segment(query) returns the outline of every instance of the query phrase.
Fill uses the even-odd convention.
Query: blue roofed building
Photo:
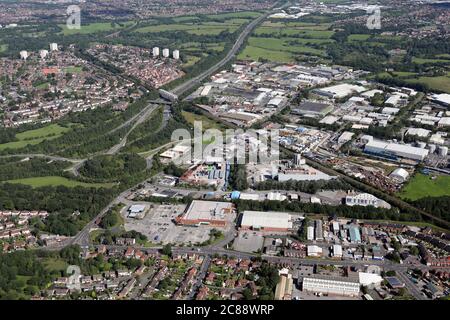
[[[238,191],[233,191],[231,194],[231,198],[232,200],[239,199],[240,197],[240,192]]]

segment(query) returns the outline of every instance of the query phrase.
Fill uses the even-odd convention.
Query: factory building
[[[342,246],[340,245],[334,244],[332,247],[332,251],[333,257],[338,258],[342,258],[343,253],[342,248]]]
[[[333,107],[329,104],[310,101],[304,101],[296,108],[292,110],[293,115],[294,114],[302,115],[315,116],[324,116],[333,110]]]
[[[280,272],[280,280],[276,287],[274,298],[276,300],[291,300],[292,296],[293,286],[293,279],[292,274],[289,273],[288,270],[283,270],[281,271]]]
[[[314,90],[314,92],[320,95],[333,98],[343,98],[354,93],[360,93],[366,91],[366,88],[359,86],[345,83],[337,85],[318,89]]]
[[[242,217],[240,225],[242,229],[247,230],[247,229],[267,231],[274,232],[287,232],[293,229],[293,225],[291,220],[291,216],[289,213],[281,212],[273,212],[251,211],[244,211]]]
[[[128,210],[128,218],[143,218],[145,214],[146,208],[147,208],[146,205],[140,204],[134,204],[136,205],[131,205]]]
[[[429,151],[425,149],[414,147],[408,145],[404,145],[396,143],[392,143],[380,141],[373,140],[366,143],[364,150],[366,153],[373,154],[385,157],[396,159],[397,157],[409,159],[417,161],[423,161],[428,155]]]
[[[405,182],[408,179],[409,175],[408,171],[402,168],[398,168],[394,170],[390,175],[391,178],[401,183]]]
[[[316,275],[312,276],[303,278],[302,290],[306,292],[327,294],[330,295],[353,296],[358,296],[360,291],[360,285],[358,280],[345,277],[336,277],[320,275]]]
[[[350,194],[346,196],[345,200],[345,204],[349,206],[355,206],[353,205],[364,206],[371,206],[378,207],[385,206],[384,202],[383,201],[372,195],[367,193],[361,193],[357,194]]]
[[[308,226],[307,229],[307,240],[311,241],[314,240],[314,227],[312,226]]]
[[[188,146],[178,145],[160,154],[160,158],[162,163],[168,163],[172,161],[174,161],[183,157],[188,154],[191,148],[190,146]]]
[[[430,98],[432,101],[440,104],[444,106],[450,106],[450,94],[442,93],[444,94],[433,94]]]
[[[234,218],[233,212],[235,212],[233,203],[208,201],[194,200],[188,207],[184,213],[176,218],[175,220],[177,224],[184,225],[198,226],[203,225],[209,225],[217,227],[224,227],[231,222]]]
[[[347,131],[346,131],[342,133],[338,139],[338,143],[341,144],[342,144],[346,143],[350,141],[354,135],[354,133]]]
[[[348,229],[349,230],[350,242],[355,243],[361,243],[361,236],[360,231],[358,226],[354,225],[350,225]]]
[[[20,58],[24,60],[26,60],[28,57],[28,52],[24,50],[23,50],[18,54],[20,54]]]
[[[320,220],[315,220],[315,239],[319,241],[323,241],[323,234],[322,221]]]
[[[41,59],[43,59],[47,57],[49,52],[47,51],[49,50],[40,50],[39,53]]]
[[[322,248],[316,245],[309,245],[311,246],[307,246],[307,256],[316,257],[322,256],[323,252]]]
[[[56,43],[50,43],[49,48],[50,46],[50,51],[58,51],[58,44]]]

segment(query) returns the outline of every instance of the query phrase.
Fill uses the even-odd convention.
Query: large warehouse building
[[[360,287],[359,280],[345,277],[335,277],[329,276],[313,275],[315,276],[307,277],[303,278],[303,283],[302,287],[304,292],[320,293],[332,295],[353,296],[359,296]]]
[[[198,200],[194,200],[183,214],[179,216],[175,219],[177,224],[197,226],[202,225],[210,225],[218,227],[224,227],[228,225],[234,218],[234,204],[226,202],[202,201]]]
[[[399,157],[418,161],[422,161],[428,156],[429,150],[425,149],[395,143],[391,143],[380,141],[373,140],[366,143],[364,151],[365,152],[387,157],[391,158],[395,158]]]
[[[303,101],[297,108],[293,109],[292,108],[292,113],[295,114],[303,115],[316,116],[325,116],[325,115],[333,110],[333,106],[329,105],[331,104],[317,102],[309,101]]]
[[[289,213],[281,212],[271,212],[249,211],[244,211],[242,217],[240,225],[242,229],[250,229],[255,230],[283,232],[287,232],[291,230],[293,226],[291,219],[291,215]]]

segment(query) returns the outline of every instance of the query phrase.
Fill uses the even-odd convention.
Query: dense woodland
[[[86,161],[82,168],[79,169],[82,176],[98,180],[113,181],[117,181],[124,177],[136,174],[145,170],[146,168],[146,160],[137,154],[131,153],[124,153],[126,154],[112,155],[103,155],[95,157]]]
[[[70,188],[62,186],[33,188],[25,185],[4,183],[0,189],[0,210],[45,210],[51,213],[44,223],[41,221],[35,221],[35,226],[40,230],[62,235],[74,235],[89,221],[105,207],[113,198],[117,192],[116,188],[111,189],[99,188],[86,188],[78,187]],[[79,215],[73,213],[79,210]]]
[[[9,160],[5,163],[0,162],[0,181],[12,180],[17,179],[32,177],[49,176],[54,175],[58,175],[62,174],[63,170],[69,166],[70,166],[70,162],[64,161],[50,161],[44,158],[35,158],[20,160],[11,161],[11,158],[3,158]]]

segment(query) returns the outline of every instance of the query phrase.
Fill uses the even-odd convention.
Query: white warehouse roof
[[[428,155],[429,151],[426,149],[419,148],[417,147],[413,147],[409,145],[403,145],[395,143],[391,143],[380,141],[373,140],[368,142],[365,146],[365,151],[378,152],[383,152],[392,153],[399,157],[403,157],[416,160],[422,160]]]
[[[291,217],[289,213],[281,212],[272,212],[250,211],[244,211],[241,223],[241,226],[248,227],[268,228],[287,229],[292,229],[292,223],[289,218]]]
[[[405,180],[407,179],[409,175],[408,171],[402,168],[397,168],[391,173],[391,177],[398,178]]]

